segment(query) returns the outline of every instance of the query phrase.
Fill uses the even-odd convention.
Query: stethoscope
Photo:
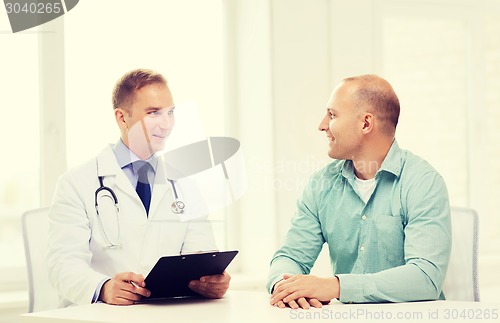
[[[95,207],[97,215],[97,218],[102,229],[105,238],[110,247],[115,247],[119,246],[120,242],[120,228],[118,215],[119,213],[118,199],[113,189],[109,187],[104,185],[104,176],[98,176],[100,187],[97,188],[95,192]],[[99,199],[103,197],[109,198],[113,201],[115,208],[115,212],[117,227],[117,237],[116,242],[112,242],[108,237],[105,230],[100,216],[99,209]],[[171,184],[174,200],[174,201],[171,205],[172,212],[176,214],[180,214],[184,213],[185,203],[181,201],[176,190],[175,181],[167,178],[168,182]],[[99,193],[103,192],[105,193],[99,197]]]
[[[166,179],[170,182],[172,189],[174,197],[174,201],[171,205],[171,207],[172,211],[176,214],[182,214],[184,211],[185,207],[185,203],[183,202],[179,199],[175,184],[173,180],[169,179]]]

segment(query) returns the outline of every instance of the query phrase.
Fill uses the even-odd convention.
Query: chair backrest
[[[22,219],[22,227],[28,276],[29,298],[29,302],[28,313],[57,308],[59,303],[59,295],[49,282],[46,258],[48,239],[48,229],[49,225],[48,216],[48,208],[39,208],[41,209],[30,210],[23,214]]]
[[[478,243],[478,214],[473,210],[468,208],[452,207],[451,210],[452,232],[452,246],[450,260],[446,276],[443,287],[443,291],[447,300],[464,301],[479,301],[479,290],[477,265]]]

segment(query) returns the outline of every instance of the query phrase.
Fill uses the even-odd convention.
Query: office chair
[[[478,246],[478,215],[473,209],[457,207],[451,207],[452,236],[452,246],[450,260],[445,280],[442,289],[447,300],[462,301],[479,301],[479,292],[477,262]]]
[[[47,265],[45,257],[46,257],[48,238],[48,208],[41,208],[25,212],[22,217],[22,227],[26,261],[27,265],[29,296],[29,300],[28,313],[57,308],[59,303],[59,297],[56,291],[49,282]]]

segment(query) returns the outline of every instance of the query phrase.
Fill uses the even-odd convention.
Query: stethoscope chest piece
[[[184,212],[185,204],[185,203],[180,200],[178,194],[173,180],[169,179],[167,179],[170,183],[173,191],[174,199],[175,199],[173,203],[171,204],[171,208],[174,214],[181,214]]]
[[[184,211],[185,205],[182,201],[178,200],[177,200],[173,202],[171,206],[172,211],[176,214],[182,214]]]

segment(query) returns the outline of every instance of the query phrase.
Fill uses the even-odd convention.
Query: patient
[[[345,79],[333,91],[326,107],[326,114],[318,128],[325,132],[328,139],[328,155],[335,160],[312,176],[297,204],[297,211],[283,245],[273,256],[267,288],[271,294],[271,306],[300,308],[319,307],[335,298],[348,303],[386,302],[399,302],[444,299],[441,289],[447,269],[451,247],[450,209],[447,189],[442,177],[430,164],[408,151],[400,149],[394,137],[400,110],[399,101],[392,87],[386,80],[374,75],[364,75]],[[329,278],[308,275],[325,241],[328,245],[333,273]]]

